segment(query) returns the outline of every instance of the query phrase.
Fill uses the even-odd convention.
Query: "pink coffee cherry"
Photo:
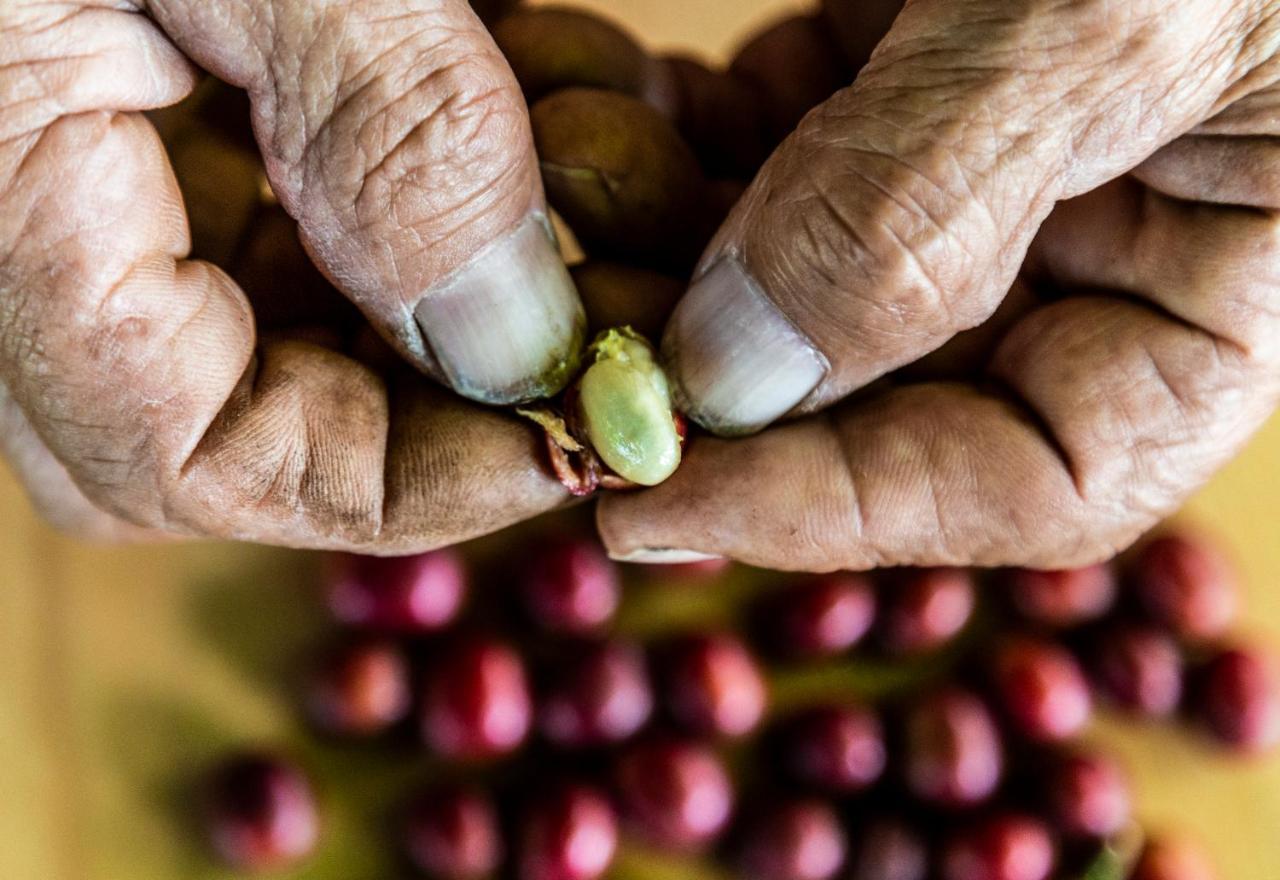
[[[461,642],[441,656],[429,671],[420,720],[424,740],[441,756],[461,760],[487,759],[510,753],[522,745],[531,726],[533,707],[522,659],[514,649],[499,641],[477,639]]]
[[[342,554],[333,558],[328,576],[328,605],[334,617],[345,625],[388,632],[410,634],[438,631],[453,622],[465,601],[468,587],[466,572],[461,556],[451,548],[410,556],[385,558]]]

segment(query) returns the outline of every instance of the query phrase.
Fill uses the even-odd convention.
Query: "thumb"
[[[1057,201],[1083,193],[1113,179],[1215,111],[1228,92],[1251,86],[1249,75],[1265,61],[1273,35],[1259,5],[1220,0],[1042,3],[1032,0],[912,0],[854,84],[811,113],[768,163],[711,244],[695,281],[669,323],[663,346],[683,404],[695,421],[720,434],[752,433],[791,411],[815,411],[937,348],[956,333],[984,322],[1008,290],[1037,229]]]
[[[273,186],[284,207],[298,220],[304,244],[319,266],[403,355],[468,398],[503,404],[553,394],[572,374],[584,330],[582,308],[551,234],[524,101],[510,69],[466,0],[383,0],[334,6],[321,0],[284,0],[275,16],[258,16],[251,3],[231,7],[183,0],[152,0],[151,12],[177,45],[202,66],[251,94],[255,130]]]

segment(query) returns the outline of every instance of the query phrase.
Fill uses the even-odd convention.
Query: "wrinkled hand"
[[[741,440],[701,439],[675,477],[654,491],[604,499],[598,516],[607,544],[618,557],[718,553],[770,567],[818,569],[906,564],[1076,564],[1107,556],[1171,511],[1236,452],[1275,407],[1280,384],[1280,161],[1276,108],[1280,101],[1280,3],[1257,0],[1083,0],[911,0],[854,85],[811,114],[768,163],[704,256],[702,273],[668,325],[665,347],[688,409],[697,421],[721,435],[750,434],[789,414],[802,417]],[[988,320],[1012,289],[1013,299],[977,382],[868,386]],[[838,0],[833,10],[856,38],[858,3]]]
[[[0,13],[0,441],[37,502],[58,523],[83,532],[127,537],[156,532],[229,537],[293,545],[395,552],[452,542],[522,519],[564,501],[563,489],[540,469],[533,430],[410,377],[388,380],[342,352],[295,339],[259,340],[250,301],[219,267],[190,259],[185,209],[157,133],[140,111],[171,105],[194,88],[197,64],[252,95],[254,127],[271,183],[317,263],[405,359],[472,399],[504,403],[558,389],[581,342],[581,307],[549,236],[524,101],[509,69],[465,0],[382,0],[337,4],[316,0],[210,3],[200,0],[7,0]]]

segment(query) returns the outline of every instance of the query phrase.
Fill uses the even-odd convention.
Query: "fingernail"
[[[585,334],[585,317],[575,287],[557,249],[545,217],[535,213],[511,233],[486,248],[473,261],[422,297],[413,313],[446,382],[462,396],[487,404],[512,404],[549,396],[561,391],[576,370]]]
[[[709,561],[723,558],[718,556],[695,551],[670,548],[645,548],[621,555],[616,555],[612,557],[617,562],[666,565],[686,564]]]
[[[799,404],[823,379],[829,369],[826,360],[769,299],[737,258],[726,257],[717,262],[691,286],[672,318],[663,345],[681,404],[688,416],[713,433],[724,435],[749,434],[766,426]]]

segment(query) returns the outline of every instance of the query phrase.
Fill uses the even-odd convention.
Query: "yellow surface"
[[[16,880],[180,880],[223,877],[190,842],[185,783],[201,764],[229,743],[286,742],[323,770],[328,831],[325,850],[295,877],[364,880],[391,876],[380,834],[391,792],[430,772],[418,759],[319,748],[300,735],[283,688],[298,656],[322,625],[309,587],[314,563],[307,555],[234,545],[134,548],[86,547],[62,538],[36,521],[12,480],[0,475],[0,645],[0,878]],[[1101,734],[1123,752],[1139,779],[1143,815],[1154,823],[1196,830],[1208,844],[1229,880],[1280,879],[1280,759],[1243,765],[1210,755],[1187,736],[1165,731],[1134,732],[1108,728]],[[1280,546],[1274,525],[1279,514],[1280,425],[1278,420],[1191,505],[1190,517],[1215,529],[1235,550],[1249,587],[1247,628],[1280,637]],[[622,15],[662,46],[710,48],[714,55],[772,10],[796,5],[753,0],[641,0],[596,2],[585,4]]]

